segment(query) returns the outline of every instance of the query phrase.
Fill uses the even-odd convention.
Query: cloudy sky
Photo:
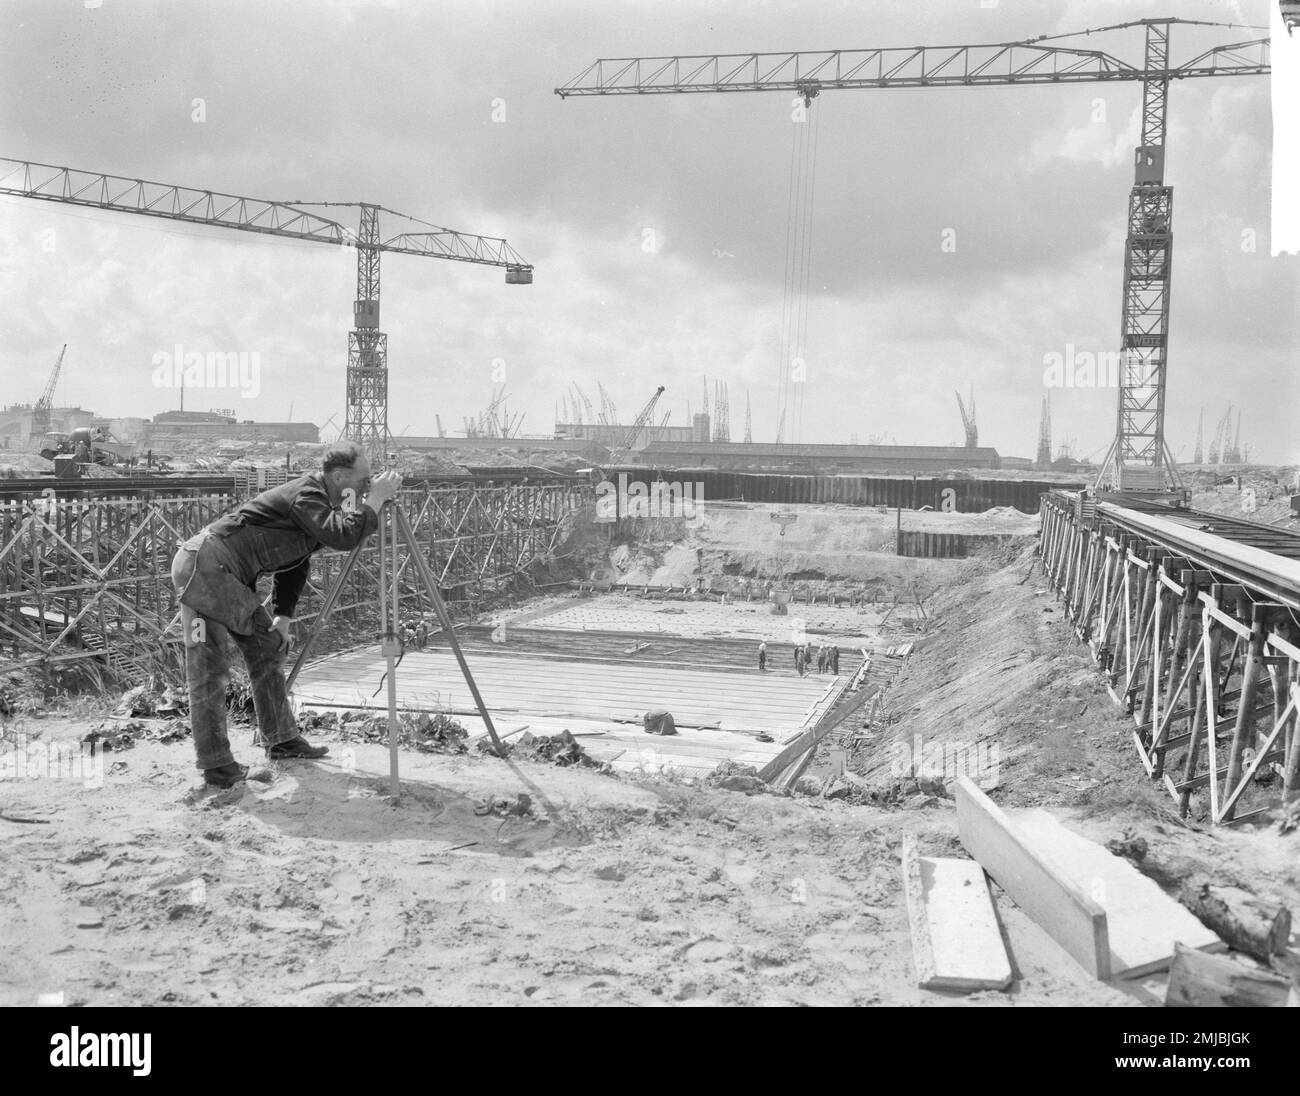
[[[751,394],[755,440],[776,435],[794,124],[788,93],[560,99],[552,92],[598,57],[1001,42],[1161,15],[1267,25],[1272,6],[1264,0],[1181,0],[1176,4],[1066,0],[615,2],[459,2],[0,0],[7,32],[0,44],[0,155],[265,199],[373,202],[443,226],[506,238],[536,268],[533,286],[507,286],[498,269],[398,254],[383,258],[382,328],[389,334],[390,428],[433,434],[435,412],[451,428],[486,405],[503,362],[512,412],[525,412],[524,433],[549,432],[556,402],[572,380],[595,396],[600,378],[628,420],[660,383],[675,425],[699,408],[704,376],[728,382],[735,439]],[[817,144],[801,409],[785,440],[961,443],[954,389],[975,388],[981,441],[1007,454],[1033,456],[1048,355],[1117,349],[1125,221],[1141,85],[830,91],[815,101]],[[153,384],[154,354],[173,349],[258,353],[261,393],[191,392],[186,407],[236,406],[241,418],[342,421],[347,338],[355,292],[355,251],[0,195],[0,403],[35,399],[63,342],[69,347],[58,399],[111,415],[148,415],[177,406],[177,392]],[[1296,360],[1300,345],[1300,256],[1270,256],[1271,80],[1235,77],[1187,81],[1171,89],[1166,179],[1175,189],[1168,431],[1173,450],[1189,460],[1202,406],[1210,429],[1232,401],[1259,460],[1298,461]],[[1055,390],[1055,439],[1099,460],[1114,431],[1114,390]],[[1175,26],[1174,62],[1260,32]],[[1140,62],[1140,31],[1064,42]],[[412,226],[384,214],[388,236]],[[330,212],[351,226],[356,209]]]

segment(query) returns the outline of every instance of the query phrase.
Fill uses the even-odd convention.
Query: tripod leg
[[[291,671],[286,680],[286,692],[291,691],[295,681],[314,643],[316,637],[327,622],[340,595],[344,585],[359,558],[363,545],[359,543],[350,553],[334,585],[328,592],[313,629],[309,632],[298,653]]]
[[[505,757],[504,748],[463,654],[450,617],[439,591],[437,582],[416,540],[414,532],[404,511],[394,503],[389,503],[394,509],[397,526],[406,542],[408,549],[446,635],[450,647],[456,659],[493,743],[497,756]]]
[[[386,503],[380,518],[380,642],[387,667],[386,679],[389,686],[389,793],[395,804],[402,798],[402,786],[398,778],[398,676],[396,672],[396,622],[398,616],[398,540],[393,523],[393,503]],[[389,590],[389,578],[394,589]]]

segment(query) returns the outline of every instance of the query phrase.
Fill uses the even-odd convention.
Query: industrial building
[[[48,431],[69,433],[78,428],[92,426],[96,421],[95,413],[79,407],[53,407],[48,409],[48,425],[33,429],[33,417],[36,411],[32,404],[19,404],[8,405],[0,414],[0,449],[18,450],[27,448],[34,434],[39,434],[41,440]]]
[[[215,412],[168,411],[156,415],[145,431],[143,441],[149,444],[157,444],[167,440],[198,439],[221,440],[227,439],[316,443],[320,441],[318,425],[306,422],[257,422],[253,420],[241,420]]]

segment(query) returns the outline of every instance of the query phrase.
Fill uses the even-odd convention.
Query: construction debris
[[[398,743],[423,752],[465,752],[468,730],[446,713],[398,713]],[[387,744],[388,739],[388,714],[367,714],[357,711],[346,711],[340,714],[305,709],[298,718],[300,730],[335,730],[344,741],[357,741]]]
[[[135,747],[135,737],[143,731],[144,727],[143,723],[131,722],[123,727],[110,729],[103,725],[88,732],[80,741],[93,751],[97,748],[104,751],[121,751]]]
[[[740,792],[749,795],[769,791],[769,787],[753,766],[727,760],[716,767],[706,779],[705,785]]]
[[[527,757],[548,761],[560,766],[575,765],[600,769],[607,769],[606,764],[597,761],[588,754],[568,729],[551,736],[536,736],[527,731],[519,738],[516,748],[519,753]]]
[[[154,680],[130,689],[123,694],[113,714],[119,716],[134,718],[155,716],[178,717],[188,712],[188,694],[185,688],[169,685],[159,686]]]
[[[183,741],[191,736],[190,725],[171,719],[156,719],[132,720],[123,724],[103,722],[95,726],[82,738],[82,742],[93,749],[97,746],[104,751],[119,751],[132,748],[137,741],[146,740],[156,741],[166,744]]]
[[[474,813],[479,816],[493,816],[505,818],[515,817],[520,818],[532,815],[532,798],[523,792],[514,797],[500,797],[496,796],[477,802],[474,808]]]

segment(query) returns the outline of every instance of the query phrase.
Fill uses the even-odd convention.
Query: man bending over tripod
[[[321,471],[305,475],[259,494],[182,544],[172,563],[172,579],[179,592],[194,745],[205,783],[226,788],[246,778],[247,766],[235,763],[227,735],[225,697],[230,673],[225,648],[227,633],[241,650],[248,669],[259,730],[269,759],[314,758],[326,755],[329,748],[310,744],[298,731],[288,701],[282,669],[289,646],[289,625],[310,570],[311,555],[322,547],[349,551],[379,527],[378,510],[401,488],[401,474],[390,471],[371,478],[368,460],[355,442],[342,442],[324,451]],[[269,613],[254,591],[258,577],[273,574]]]

